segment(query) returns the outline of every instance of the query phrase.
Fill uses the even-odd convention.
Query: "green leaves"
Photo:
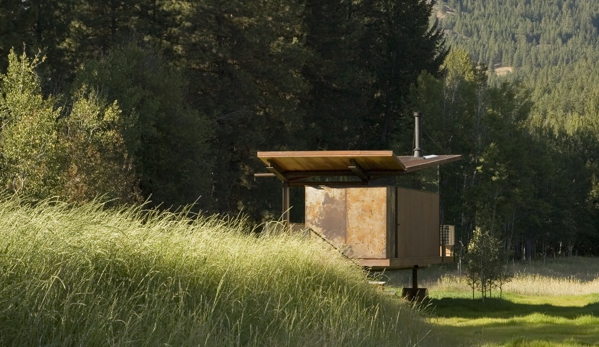
[[[127,130],[127,123],[122,120],[121,111],[117,103],[109,104],[94,91],[84,87],[76,92],[70,112],[62,115],[56,99],[42,96],[40,81],[35,69],[40,62],[38,56],[31,59],[24,54],[19,57],[12,51],[9,57],[9,69],[2,77],[0,105],[2,125],[0,144],[2,170],[0,177],[3,186],[15,194],[26,195],[35,200],[56,196],[78,203],[89,201],[99,196],[109,199],[119,199],[120,203],[139,200],[136,189],[136,179],[133,171],[132,157],[125,146],[123,135]]]
[[[506,265],[507,255],[503,247],[503,243],[488,231],[477,228],[473,232],[472,237],[468,245],[466,260],[466,271],[468,282],[474,291],[476,289],[481,292],[483,300],[492,293],[492,289],[496,287],[501,290],[502,285],[509,281],[513,275],[508,270]]]
[[[105,123],[108,116],[117,117],[110,129],[118,134],[118,150],[114,147],[115,153],[122,153],[121,162],[135,174],[139,195],[151,198],[155,204],[164,204],[168,207],[192,203],[200,197],[205,197],[197,203],[204,208],[210,207],[210,202],[206,197],[209,191],[212,163],[208,155],[208,142],[213,130],[209,121],[204,115],[193,109],[185,99],[184,78],[178,70],[169,66],[156,51],[149,47],[135,44],[128,44],[115,49],[105,57],[87,62],[76,80],[76,86],[90,85],[102,92],[100,96],[113,105],[118,102],[118,113],[101,113]],[[121,176],[123,180],[130,181],[129,176]]]
[[[29,195],[35,198],[47,197],[58,193],[61,178],[59,174],[62,160],[58,140],[58,127],[57,120],[61,110],[56,108],[53,98],[42,98],[39,79],[34,70],[40,61],[39,56],[29,60],[25,54],[19,57],[12,50],[9,56],[9,65],[7,74],[0,76],[2,82],[0,88],[2,95],[0,99],[1,120],[2,130],[0,140],[0,149],[2,153],[2,168],[1,177],[3,186],[16,193]]]
[[[127,131],[127,125],[122,119],[122,113],[117,102],[110,104],[103,100],[96,91],[83,86],[75,95],[72,109],[68,117],[62,119],[61,124],[63,131],[61,138],[66,156],[63,193],[71,201],[81,203],[90,201],[99,196],[121,203],[139,201],[140,197],[137,186],[137,180],[134,169],[131,154],[127,151],[123,134]]]

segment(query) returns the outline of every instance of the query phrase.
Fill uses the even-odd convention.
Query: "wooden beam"
[[[256,178],[271,178],[278,177],[275,174],[271,173],[255,173],[254,176]]]
[[[288,182],[288,178],[284,175],[284,171],[274,162],[272,161],[268,161],[267,171],[268,170],[269,171],[277,177],[282,181],[284,182]]]
[[[342,171],[289,171],[285,172],[285,177],[290,180],[302,178],[335,176],[342,177],[356,177],[356,174],[348,168],[349,169]],[[372,177],[376,176],[383,177],[397,176],[404,175],[406,171],[388,171],[374,170],[373,171],[363,172],[368,176]]]
[[[433,264],[441,264],[443,259],[439,256],[437,257],[416,257],[394,258],[383,258],[379,259],[365,258],[360,258],[356,260],[363,266],[368,267],[374,269],[413,269],[414,265],[418,265],[419,269],[421,269]],[[446,262],[452,262],[451,257]]]
[[[323,186],[339,188],[364,187],[369,185],[368,182],[358,181],[351,182],[345,181],[337,181],[333,182],[321,181],[292,181],[288,183],[290,187],[301,187],[312,186],[310,187],[319,186]]]
[[[394,155],[393,151],[389,150],[339,150],[335,151],[261,151],[257,152],[257,158],[270,158],[277,157],[281,158],[286,157],[307,157],[305,158],[314,157],[349,157],[362,156],[364,157],[381,156],[389,157]]]
[[[347,167],[364,182],[368,182],[370,180],[368,176],[366,174],[364,170],[355,159],[350,159],[350,163],[352,164]]]

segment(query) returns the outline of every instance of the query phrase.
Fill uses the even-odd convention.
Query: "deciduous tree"
[[[111,104],[107,103],[96,91],[85,86],[75,93],[72,108],[67,117],[62,118],[60,123],[61,127],[60,141],[65,148],[65,155],[66,159],[64,177],[63,195],[71,202],[84,203],[99,197],[109,200],[117,204],[136,202],[141,200],[136,173],[133,166],[133,156],[127,152],[124,136],[127,124],[122,120],[122,113],[116,101]]]
[[[4,187],[17,194],[26,194],[35,199],[51,196],[59,192],[63,177],[61,177],[62,153],[58,139],[58,125],[57,120],[61,111],[55,105],[54,99],[50,97],[44,98],[41,91],[40,80],[35,70],[44,57],[36,56],[30,60],[24,52],[20,57],[12,49],[8,58],[9,64],[6,74],[0,75],[0,118],[1,124],[0,145],[2,169],[0,175]]]

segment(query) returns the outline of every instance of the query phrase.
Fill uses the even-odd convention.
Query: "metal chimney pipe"
[[[421,141],[421,120],[422,114],[419,112],[414,112],[415,126],[415,134],[414,132],[415,140],[415,147],[413,152],[413,156],[417,158],[421,158],[422,156]]]

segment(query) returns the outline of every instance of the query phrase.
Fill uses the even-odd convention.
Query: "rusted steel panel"
[[[376,188],[347,188],[347,243],[351,248],[354,257],[361,258],[387,258],[387,187],[380,187]]]
[[[425,192],[401,188],[397,188],[397,221],[398,225],[397,244],[397,248],[398,258],[405,258],[440,257],[439,246],[439,195],[434,193]]]
[[[439,198],[438,194],[393,187],[335,188],[324,187],[318,188],[306,187],[306,227],[316,231],[325,237],[332,243],[345,251],[347,255],[360,259],[373,266],[384,266],[388,262],[393,267],[410,267],[414,265],[424,266],[442,262],[439,246]]]
[[[306,210],[305,216],[306,227],[317,231],[338,247],[344,250],[347,255],[357,258],[388,258],[389,249],[394,249],[394,245],[388,246],[389,233],[394,232],[389,230],[389,193],[395,188],[381,187],[357,188],[333,188],[325,187],[318,189],[306,186]]]
[[[332,243],[338,247],[342,248],[346,243],[346,189],[319,188],[305,187],[305,224],[306,228],[310,228],[324,236]]]

